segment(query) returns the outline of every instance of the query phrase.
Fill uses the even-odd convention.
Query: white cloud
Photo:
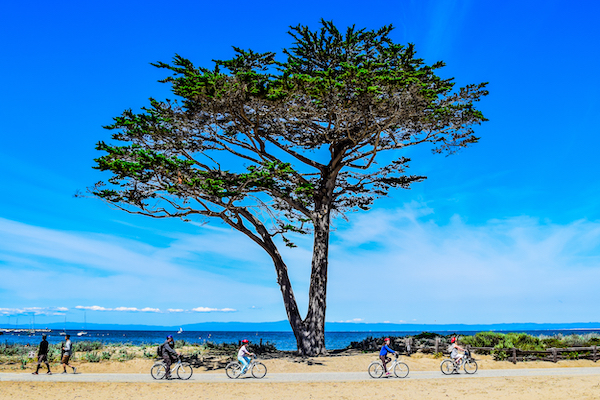
[[[594,306],[597,295],[594,284],[600,277],[600,222],[584,220],[558,224],[524,216],[493,220],[475,225],[457,215],[447,221],[436,220],[436,211],[415,202],[390,210],[377,209],[364,214],[352,214],[349,223],[336,222],[330,249],[327,320],[349,322],[408,321],[426,323],[563,322],[600,321],[600,313]],[[212,314],[215,320],[227,320],[225,313],[234,312],[240,320],[270,321],[286,319],[272,263],[255,244],[229,229],[201,227],[195,235],[169,233],[161,247],[115,236],[59,231],[32,226],[0,218],[0,300],[4,305],[22,298],[24,303],[103,304],[107,306],[77,306],[78,310],[131,312],[144,319],[158,314],[154,323],[161,324],[165,318],[180,316],[183,323],[187,313]],[[310,238],[301,238],[298,249],[282,249],[300,310],[306,310],[311,252]],[[0,310],[0,315],[43,312],[31,307]],[[49,282],[60,282],[70,290],[47,290]],[[345,320],[349,314],[369,316],[364,319]],[[48,313],[67,312],[67,307],[44,310]],[[114,306],[120,304],[152,304],[146,307]],[[460,312],[449,311],[448,304],[458,307]],[[194,304],[208,304],[212,307],[194,307]]]
[[[85,310],[100,311],[111,311],[112,309],[94,305],[95,306],[77,306],[74,308],[79,309]]]
[[[203,307],[195,307],[197,308],[193,308],[192,311],[204,313],[211,312],[234,312],[237,310],[230,308],[222,308],[222,309]]]
[[[160,309],[156,308],[153,308],[148,307],[138,310],[141,312],[156,312],[156,313],[160,312]]]
[[[596,297],[594,283],[600,279],[600,222],[581,220],[566,224],[556,224],[527,216],[493,220],[477,225],[470,225],[457,215],[444,223],[435,220],[433,210],[412,205],[394,210],[377,210],[357,216],[349,225],[337,231],[330,252],[328,299],[328,314],[334,317],[351,310],[369,315],[369,323],[406,315],[404,319],[429,323],[561,322],[600,321],[600,313],[593,305]]]
[[[64,312],[68,310],[67,308],[63,307],[25,307],[21,308],[0,308],[0,315],[5,316],[31,315],[64,315]]]
[[[267,314],[273,309],[270,305],[280,301],[274,270],[265,259],[261,249],[249,240],[230,230],[211,227],[199,229],[198,235],[167,232],[158,246],[152,246],[142,241],[107,235],[82,232],[68,232],[38,227],[0,218],[0,302],[5,304],[14,299],[30,302],[76,302],[80,304],[79,310],[124,311],[157,314],[162,310],[179,309],[174,315],[189,312],[194,303],[222,298],[222,293],[235,293],[226,299],[227,304],[215,304],[215,310],[222,312],[234,311],[241,307],[246,308],[247,293],[260,293],[261,307]],[[122,304],[142,302],[151,303],[151,307],[101,306],[81,306],[82,300],[101,304],[109,299]],[[48,282],[59,282],[69,290],[48,290]],[[184,293],[190,304],[182,303],[181,296],[177,296],[177,305],[172,300],[175,293]],[[261,317],[267,320],[282,319],[279,309],[274,317]],[[162,324],[165,320],[157,320],[153,323]]]
[[[339,321],[337,322],[344,323],[357,323],[362,322],[365,320],[361,318],[355,318],[350,320],[345,320]]]

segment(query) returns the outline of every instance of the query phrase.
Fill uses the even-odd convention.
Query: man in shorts
[[[38,375],[39,370],[42,363],[45,363],[47,367],[47,374],[50,375],[52,374],[50,368],[48,358],[48,351],[49,345],[47,339],[46,341],[47,336],[46,335],[42,335],[42,340],[40,343],[38,353],[38,359],[36,371],[31,374]]]
[[[72,343],[70,339],[70,335],[65,335],[65,341],[62,348],[63,352],[62,360],[63,370],[63,374],[67,374],[67,370],[66,367],[68,366],[72,368],[74,375],[76,372],[76,367],[71,367],[73,366],[69,365],[69,360],[72,354]]]

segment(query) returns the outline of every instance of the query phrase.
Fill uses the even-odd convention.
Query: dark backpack
[[[163,350],[163,346],[162,344],[158,346],[157,351],[157,355],[158,357],[162,357]]]

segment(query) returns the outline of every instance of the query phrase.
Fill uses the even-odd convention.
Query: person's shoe
[[[52,375],[52,373],[53,372],[49,371],[45,374],[50,375]]]
[[[67,374],[67,371],[66,370],[61,373],[62,374]]]
[[[73,374],[76,374],[76,367],[74,367],[73,370]]]
[[[385,375],[386,377],[391,375],[390,371],[389,373],[388,371]]]
[[[32,372],[33,375],[38,375],[38,374],[37,370],[36,372]]]

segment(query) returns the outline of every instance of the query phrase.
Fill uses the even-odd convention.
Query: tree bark
[[[326,354],[325,341],[325,324],[326,302],[328,259],[329,233],[330,212],[329,205],[325,204],[320,207],[317,212],[317,217],[314,226],[314,241],[312,265],[307,315],[302,324],[302,328],[294,332],[296,337],[298,350],[302,356],[314,356]]]

